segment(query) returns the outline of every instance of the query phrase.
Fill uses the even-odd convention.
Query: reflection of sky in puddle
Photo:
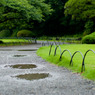
[[[39,73],[41,74],[37,73],[33,73],[35,74],[27,74],[14,76],[21,79],[32,80],[34,80],[43,79],[49,76],[49,74],[45,73]]]

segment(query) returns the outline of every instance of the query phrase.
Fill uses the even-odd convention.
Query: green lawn
[[[28,42],[28,40],[22,39],[0,39],[4,42],[26,42],[24,41]]]
[[[41,47],[37,52],[37,54],[43,58],[44,59],[50,62],[59,66],[62,66],[68,68],[68,69],[73,71],[74,72],[79,73],[85,78],[87,78],[95,81],[95,54],[91,51],[90,50],[87,54],[84,63],[85,61],[85,70],[82,74],[81,72],[82,62],[82,56],[79,52],[75,54],[74,58],[73,59],[73,66],[70,66],[70,60],[71,58],[69,52],[66,51],[63,55],[62,58],[61,62],[59,59],[60,57],[60,51],[58,47],[56,56],[54,56],[54,54],[55,46],[52,47],[52,51],[50,57],[49,54],[50,46],[44,46],[46,47]],[[60,45],[62,51],[66,49],[67,49],[71,52],[72,56],[75,51],[79,51],[82,52],[83,56],[87,50],[91,49],[95,51],[95,45],[89,44],[90,45],[84,44],[68,44],[70,45],[63,44],[65,45]]]
[[[3,41],[3,43],[0,43],[0,46],[7,46],[18,45],[22,45],[31,43],[29,40],[25,39],[0,39],[0,41]]]

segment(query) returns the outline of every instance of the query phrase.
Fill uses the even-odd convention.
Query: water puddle
[[[40,73],[35,73],[33,74],[27,74],[14,76],[21,79],[32,80],[34,80],[43,79],[49,76],[49,74],[43,73],[38,74]]]
[[[12,49],[0,49],[0,51],[12,51]]]
[[[13,57],[23,57],[28,55],[13,55]]]
[[[24,50],[17,50],[20,51],[36,51],[38,49],[26,49]]]
[[[10,65],[6,66],[6,67],[10,66],[9,67],[21,69],[27,69],[36,68],[37,66],[33,64],[17,64],[15,65]]]

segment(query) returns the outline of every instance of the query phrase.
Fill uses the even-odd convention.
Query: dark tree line
[[[24,0],[24,2],[21,1],[23,0],[1,0],[0,3],[0,31],[5,30],[11,31],[10,35],[16,36],[16,34],[19,30],[23,30],[24,29],[32,31],[35,36],[60,36],[78,34],[84,34],[84,35],[94,32],[95,12],[95,1],[93,0],[56,0]]]
[[[36,26],[37,23],[34,25],[35,27],[34,31],[35,29],[39,29],[35,31],[41,30],[40,31],[40,33],[43,33],[43,35],[52,36],[62,36],[66,35],[81,34],[84,30],[84,23],[85,23],[82,19],[81,21],[73,20],[72,20],[70,15],[66,16],[65,17],[64,11],[64,7],[65,3],[69,0],[46,0],[46,3],[51,5],[51,7],[54,11],[53,10],[52,15],[48,16],[44,19],[46,19],[46,21],[41,23]]]

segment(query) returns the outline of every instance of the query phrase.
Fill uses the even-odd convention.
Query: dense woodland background
[[[75,35],[81,37],[82,37],[91,33],[95,31],[95,0],[0,0],[0,37],[15,37],[28,36],[32,37],[47,36],[57,36],[55,37],[62,36],[66,36],[66,35],[70,36]]]

